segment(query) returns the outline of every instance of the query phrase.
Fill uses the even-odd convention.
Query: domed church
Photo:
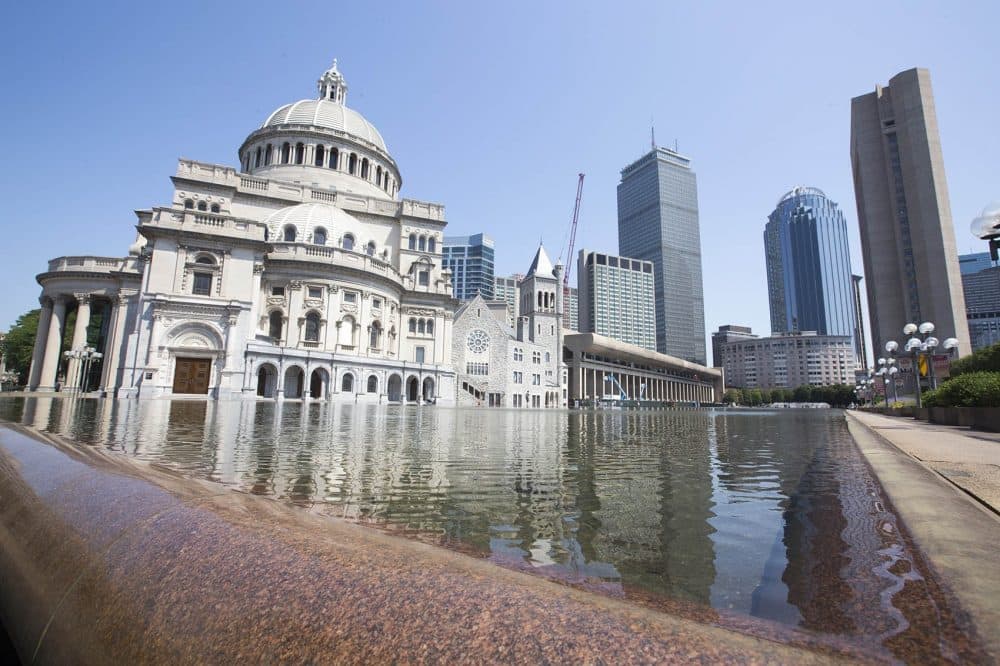
[[[31,390],[97,391],[126,398],[183,395],[352,401],[455,403],[456,377],[451,365],[453,315],[456,309],[449,272],[442,268],[441,245],[446,224],[442,205],[399,197],[403,177],[378,130],[347,103],[348,86],[335,61],[317,82],[317,97],[283,105],[268,116],[239,146],[239,168],[181,159],[173,178],[173,199],[168,204],[138,211],[137,238],[126,257],[71,256],[53,259],[39,278],[42,308],[29,384]],[[64,351],[62,343],[69,320],[73,320],[72,344]]]

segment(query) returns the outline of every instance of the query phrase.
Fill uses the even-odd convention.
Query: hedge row
[[[924,394],[922,404],[926,407],[1000,407],[1000,372],[968,372],[960,375],[951,377],[935,390]]]

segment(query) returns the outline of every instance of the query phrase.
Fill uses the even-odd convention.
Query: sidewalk
[[[852,416],[905,453],[918,460],[993,511],[1000,515],[1000,434],[971,430],[959,427],[935,425],[909,418],[890,417],[852,410]]]

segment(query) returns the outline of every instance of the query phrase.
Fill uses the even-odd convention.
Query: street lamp
[[[985,207],[981,212],[979,216],[972,221],[970,229],[972,234],[983,240],[988,241],[992,261],[998,261],[1000,246],[1000,202],[993,202]]]
[[[918,325],[911,323],[906,324],[902,330],[905,335],[911,336],[907,341],[903,349],[913,357],[916,386],[916,407],[921,408],[920,361],[922,356],[926,359],[928,366],[929,385],[932,390],[937,387],[933,356],[934,350],[942,343],[933,335],[935,328],[933,322],[926,321]],[[945,348],[950,352],[957,347],[959,341],[955,338],[947,338]]]
[[[95,348],[87,346],[81,349],[64,351],[64,357],[68,360],[76,359],[78,362],[76,367],[77,371],[77,377],[67,377],[67,384],[76,388],[79,392],[83,393],[87,391],[89,387],[90,370],[93,363],[103,358],[103,353],[97,352]]]

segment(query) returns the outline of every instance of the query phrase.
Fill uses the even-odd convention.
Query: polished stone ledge
[[[212,483],[185,478],[169,470],[15,426],[0,426],[0,617],[24,663],[253,663],[400,662],[642,663],[677,661],[804,664],[830,661],[834,652],[818,653],[639,607],[503,568],[481,560],[312,513],[273,500],[242,494]]]

